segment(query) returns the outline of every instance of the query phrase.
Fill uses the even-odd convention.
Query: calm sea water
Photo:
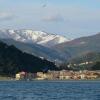
[[[100,81],[39,81],[27,82],[21,81],[17,82],[13,81],[1,81],[0,84],[0,100],[100,100]]]

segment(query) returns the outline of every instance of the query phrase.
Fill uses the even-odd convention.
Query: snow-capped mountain
[[[41,31],[25,30],[0,30],[0,38],[6,39],[4,38],[10,38],[20,42],[29,43],[33,43],[40,44],[40,45],[48,47],[56,45],[64,42],[69,41],[70,40],[62,36],[53,34],[49,34]]]

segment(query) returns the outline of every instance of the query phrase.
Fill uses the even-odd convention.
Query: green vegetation
[[[9,46],[4,43],[0,42],[0,75],[10,75],[8,76],[14,75],[18,72],[22,71],[31,72],[44,71],[45,69],[56,70],[57,70],[56,66],[51,62],[48,61],[44,59],[45,60],[43,60],[39,58],[23,52],[19,50],[15,47],[13,45]]]
[[[93,67],[92,65],[92,70],[100,70],[100,62],[96,62],[96,63]]]
[[[100,70],[100,53],[96,52],[89,52],[89,53],[79,56],[69,60],[67,63],[63,63],[61,66],[62,69],[73,70]],[[67,66],[71,65],[70,66],[70,67]]]
[[[89,62],[90,61],[95,62],[100,61],[100,53],[98,52],[88,52],[88,53],[78,56],[69,60],[71,63],[75,63],[78,64],[76,63]]]

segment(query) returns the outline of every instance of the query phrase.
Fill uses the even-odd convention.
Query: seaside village
[[[86,70],[82,71],[73,71],[64,70],[60,71],[49,71],[46,73],[41,72],[33,73],[28,73],[23,71],[16,74],[15,79],[18,80],[72,80],[70,79],[74,80],[72,79],[76,80],[79,80],[84,79],[82,80],[87,79],[96,79],[100,78],[100,71],[90,71]]]

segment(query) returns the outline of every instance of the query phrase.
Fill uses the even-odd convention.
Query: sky
[[[59,34],[67,37],[68,38],[76,38],[84,36],[96,34],[96,33],[100,32],[100,0],[0,0],[0,29],[31,29],[35,31],[43,31],[48,33]]]

